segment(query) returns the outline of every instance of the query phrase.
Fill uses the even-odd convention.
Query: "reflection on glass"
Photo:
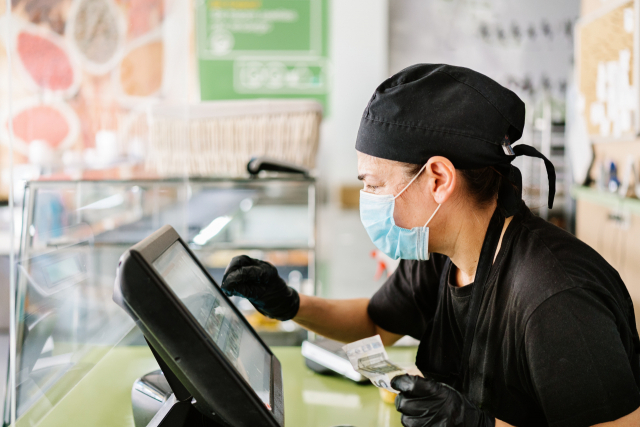
[[[37,250],[33,247],[32,256],[21,260],[17,266],[18,300],[19,304],[18,317],[16,375],[16,416],[29,425],[35,425],[67,392],[73,388],[106,352],[121,339],[132,326],[132,322],[111,302],[112,276],[101,277],[96,267],[98,257],[110,263],[109,267],[115,267],[115,258],[111,263],[101,249],[96,248],[89,227],[77,226],[38,234],[41,240],[45,234],[49,241],[59,242],[76,240],[76,244],[53,245]],[[5,410],[5,422],[9,416],[9,412]]]
[[[29,183],[25,195],[22,234],[16,277],[18,310],[17,355],[18,384],[16,395],[19,425],[36,425],[44,420],[53,405],[62,399],[133,327],[131,320],[111,299],[117,264],[123,252],[165,224],[171,224],[192,247],[207,270],[216,280],[220,279],[230,259],[241,253],[266,260],[276,265],[281,276],[287,279],[292,271],[301,288],[313,280],[313,206],[310,197],[313,181],[302,179],[207,179],[186,181],[164,180],[106,181],[37,181]],[[195,289],[190,295],[205,292],[192,306],[205,328],[247,380],[258,391],[268,369],[252,369],[262,363],[258,352],[255,360],[244,359],[243,354],[254,356],[252,334],[238,328],[238,319],[227,315],[225,307],[215,295],[206,296],[206,289]],[[208,232],[206,244],[198,245],[194,238],[204,230]],[[226,218],[224,228],[219,226],[216,218]],[[268,402],[268,394],[263,390],[258,393]]]

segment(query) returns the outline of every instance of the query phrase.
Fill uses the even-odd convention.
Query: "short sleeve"
[[[583,289],[573,288],[554,295],[541,304],[528,320],[523,342],[526,364],[531,385],[550,426],[584,426],[617,420],[635,411],[640,405],[640,394],[631,367],[629,348],[625,349],[613,312],[597,294]]]
[[[401,260],[398,267],[379,290],[374,294],[369,303],[368,310],[369,315],[375,324],[390,332],[402,335],[408,335],[420,340],[424,332],[426,325],[433,317],[437,303],[439,276],[446,258],[434,254],[429,261],[415,261]]]

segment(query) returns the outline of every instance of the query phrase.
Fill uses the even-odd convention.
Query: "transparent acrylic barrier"
[[[233,248],[237,247],[306,248],[314,245],[314,206],[313,181],[309,180],[259,180],[123,181],[31,182],[27,191],[23,235],[29,242],[22,242],[32,249],[62,242],[66,236],[56,235],[61,229],[70,225],[84,223],[89,224],[96,237],[96,244],[134,244],[165,224],[170,224],[188,241],[199,247]]]
[[[99,264],[104,260],[100,250],[95,245],[94,236],[90,227],[82,224],[77,226],[47,230],[46,235],[62,243],[49,245],[31,251],[30,256],[20,259],[17,264],[17,308],[16,411],[18,425],[34,425],[84,377],[93,367],[134,326],[130,318],[111,301],[113,278],[106,274],[100,274]]]
[[[118,260],[123,252],[165,224],[171,224],[195,252],[213,277],[220,282],[225,268],[233,256],[245,254],[272,262],[289,284],[306,293],[314,293],[315,197],[313,179],[213,179],[191,180],[108,181],[35,181],[28,184],[25,197],[20,255],[17,264],[17,370],[16,405],[17,425],[36,425],[114,346],[130,344],[145,345],[140,341],[122,340],[134,326],[125,312],[111,300]],[[290,332],[291,325],[274,324],[256,315],[252,307],[240,306],[255,327],[279,333]],[[4,411],[7,424],[9,411]]]
[[[118,248],[110,255],[113,262],[128,247],[140,241],[165,224],[171,224],[190,245],[217,280],[222,279],[222,273],[233,256],[245,254],[268,261],[279,267],[281,276],[287,279],[291,273],[297,271],[292,277],[293,285],[299,284],[301,290],[314,281],[315,213],[314,181],[305,179],[281,179],[227,180],[203,179],[199,180],[107,181],[53,182],[33,182],[28,185],[22,245],[31,251],[65,243],[66,236],[56,234],[66,225],[84,223],[89,224],[102,254],[103,260],[97,268],[110,264],[104,260],[109,253],[109,248]],[[112,275],[111,271],[102,274]]]

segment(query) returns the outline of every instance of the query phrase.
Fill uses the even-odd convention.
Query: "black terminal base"
[[[176,400],[173,394],[165,403],[155,416],[146,427],[225,427],[206,417],[192,405],[191,400],[181,402]]]
[[[147,339],[147,343],[152,352],[173,392],[173,393],[160,409],[146,427],[229,427],[224,424],[219,423],[205,416],[192,405],[194,400],[191,395],[158,354]]]

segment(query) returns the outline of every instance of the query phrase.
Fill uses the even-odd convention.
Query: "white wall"
[[[550,95],[563,101],[565,96],[561,86],[565,85],[572,67],[573,51],[573,23],[579,15],[580,0],[538,0],[534,1],[520,0],[464,1],[432,0],[390,0],[390,71],[394,73],[407,66],[420,62],[449,64],[468,67],[485,74],[513,90],[526,100],[530,91],[522,84],[526,81],[538,94],[546,90]],[[547,80],[551,86],[547,89],[543,89],[543,80]]]
[[[329,187],[331,198],[335,201],[339,184],[357,182],[355,140],[362,113],[375,89],[388,75],[388,0],[334,0],[330,6],[330,54],[332,65],[332,88],[329,103],[330,112],[324,124],[318,158],[318,170],[321,181]]]
[[[361,224],[357,210],[343,210],[338,207],[339,187],[344,184],[358,185],[355,142],[361,116],[368,101],[375,89],[388,75],[388,0],[334,0],[330,6],[330,55],[332,63],[332,88],[329,103],[329,113],[323,124],[318,160],[318,182],[330,202],[320,205],[318,212],[318,273],[321,294],[326,297],[339,298],[368,297],[380,286],[382,279],[376,282],[373,277],[376,270],[376,262],[369,256],[374,247]]]

